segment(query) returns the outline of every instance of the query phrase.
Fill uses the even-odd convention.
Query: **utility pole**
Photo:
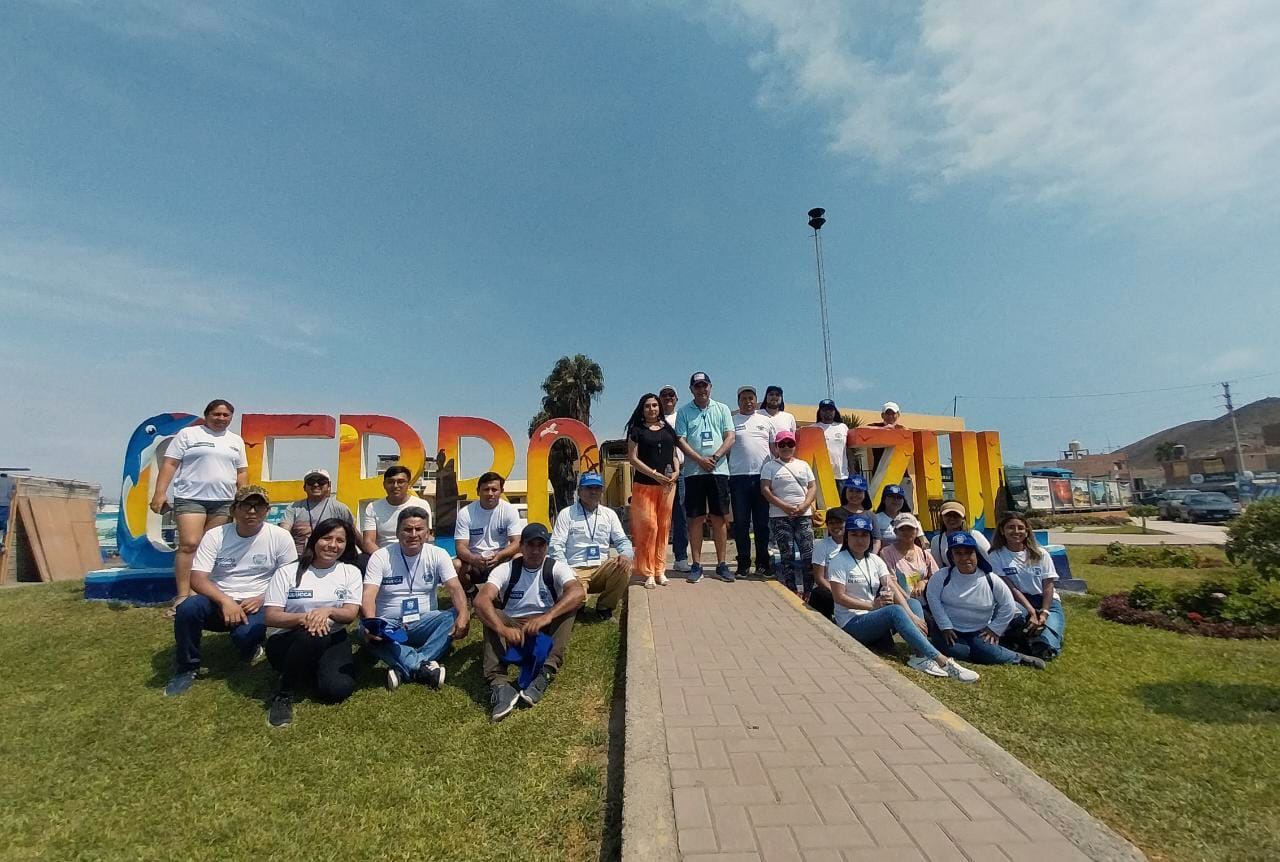
[[[1229,382],[1222,382],[1226,409],[1231,420],[1237,461],[1236,474],[1236,481],[1242,503],[1247,502],[1251,494],[1248,486],[1252,484],[1246,481],[1246,473],[1243,459],[1243,455],[1236,418],[1234,412]]]
[[[823,345],[827,398],[834,400],[834,389],[829,328],[827,295],[821,243],[819,231],[825,223],[825,208],[814,208],[808,211],[808,224],[813,230],[820,309],[822,341]]]

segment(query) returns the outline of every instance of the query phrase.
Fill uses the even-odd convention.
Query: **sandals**
[[[669,584],[669,579],[663,574],[658,574],[655,579],[658,586],[665,586]]]
[[[644,583],[644,588],[650,590],[656,589],[656,584],[654,576],[647,576]]]

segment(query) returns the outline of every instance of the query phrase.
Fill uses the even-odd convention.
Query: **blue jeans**
[[[1046,627],[1040,633],[1026,638],[1029,646],[1033,648],[1033,652],[1042,652],[1042,658],[1054,658],[1061,653],[1065,634],[1065,615],[1060,600],[1055,596],[1051,604]],[[1042,607],[1043,595],[1024,595],[1036,610]],[[1027,617],[1024,610],[1022,615],[1014,620],[1010,627],[1010,631],[1020,628],[1026,624]]]
[[[936,659],[940,653],[919,630],[901,605],[893,604],[854,617],[845,624],[844,631],[863,644],[873,643],[896,632],[911,648],[915,654]],[[924,619],[921,603],[914,599],[907,599],[912,611],[919,619]]]
[[[769,518],[769,504],[762,494],[760,475],[750,475],[733,475],[729,477],[733,525],[733,536],[737,550],[737,565],[741,568],[749,568],[752,562],[751,536],[754,531],[755,558],[757,567],[768,569],[771,565],[768,547],[770,537]]]
[[[677,490],[673,502],[672,527],[672,544],[675,561],[683,561],[687,559],[689,539],[688,530],[688,521],[684,509],[685,485],[684,476],[680,476],[677,482]]]
[[[935,646],[944,654],[951,658],[969,661],[980,664],[1005,664],[1018,663],[1020,659],[1017,653],[998,644],[991,644],[982,639],[980,632],[956,632],[957,638],[955,644],[947,645],[940,631],[930,624],[930,638]]]
[[[176,667],[178,674],[197,670],[201,663],[201,641],[203,631],[227,632],[228,628],[224,622],[221,610],[212,600],[202,594],[193,594],[183,601],[177,608],[174,620],[174,630],[176,646]],[[242,658],[248,661],[265,638],[264,608],[260,608],[256,613],[246,615],[246,622],[230,629],[230,638]]]
[[[450,644],[450,634],[457,617],[457,610],[450,609],[424,613],[418,621],[404,626],[409,639],[403,645],[386,639],[375,642],[365,639],[366,644],[387,666],[395,669],[403,675],[410,676],[422,665],[437,660],[443,656]]]

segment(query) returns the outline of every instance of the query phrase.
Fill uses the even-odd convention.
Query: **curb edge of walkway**
[[[798,596],[775,581],[768,581],[769,585],[839,648],[859,661],[874,676],[977,761],[990,769],[995,777],[1009,787],[1083,853],[1096,862],[1146,862],[1147,857],[1135,846],[1072,800],[963,718],[887,664],[878,656],[804,605]]]
[[[628,589],[626,615],[626,672],[624,697],[625,711],[621,858],[627,862],[674,862],[679,859],[665,726],[662,717],[655,648],[648,596],[643,586],[633,584]]]

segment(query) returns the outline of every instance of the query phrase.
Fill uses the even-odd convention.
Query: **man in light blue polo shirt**
[[[696,583],[703,577],[700,562],[703,525],[709,514],[717,560],[716,575],[725,580],[733,579],[726,561],[727,539],[725,518],[730,509],[729,490],[729,469],[726,455],[733,446],[735,435],[731,411],[725,404],[711,400],[711,380],[705,372],[697,372],[689,378],[693,400],[678,409],[676,419],[676,431],[679,448],[687,455],[681,471],[685,481],[685,511],[689,525],[691,567],[688,578],[689,583]]]

